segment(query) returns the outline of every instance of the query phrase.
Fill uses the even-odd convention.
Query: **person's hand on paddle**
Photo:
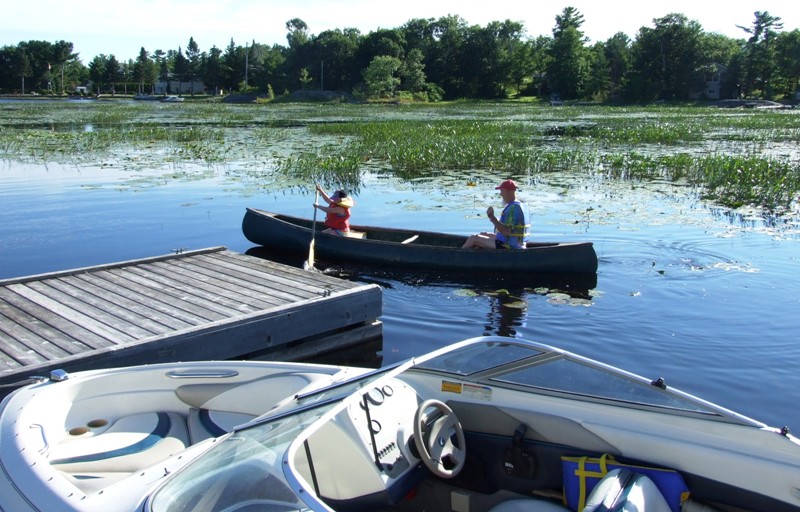
[[[489,206],[486,211],[487,217],[491,218],[494,217],[494,208],[491,206]]]

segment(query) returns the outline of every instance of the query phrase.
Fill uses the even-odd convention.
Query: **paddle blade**
[[[310,244],[309,251],[308,260],[304,262],[303,269],[307,270],[314,267],[315,254],[314,253],[315,248],[314,245],[314,241],[312,237],[312,240]]]

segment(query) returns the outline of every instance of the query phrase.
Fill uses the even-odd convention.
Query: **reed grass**
[[[358,190],[362,171],[389,172],[408,180],[460,174],[468,178],[484,175],[531,179],[542,173],[566,171],[620,180],[666,179],[701,188],[703,196],[726,206],[757,205],[779,212],[797,203],[800,190],[800,150],[800,117],[799,113],[674,107],[582,107],[549,108],[527,103],[454,102],[437,105],[261,105],[187,104],[170,105],[104,102],[21,103],[0,105],[0,159],[44,162],[59,160],[82,163],[148,158],[146,165],[185,161],[213,164],[241,162],[273,174],[285,183],[307,184],[316,181]]]

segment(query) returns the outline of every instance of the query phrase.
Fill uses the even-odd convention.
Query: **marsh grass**
[[[697,187],[703,197],[733,207],[749,204],[779,212],[797,203],[800,186],[800,149],[800,117],[799,113],[676,107],[621,108],[597,107],[548,108],[526,103],[459,102],[436,105],[258,105],[188,104],[173,105],[102,102],[21,103],[0,105],[0,159],[45,162],[58,160],[95,165],[135,165],[156,167],[164,163],[195,162],[212,165],[234,163],[259,169],[265,179],[306,186],[316,180],[357,190],[363,170],[391,173],[411,181],[451,174],[472,177],[499,175],[530,180],[543,173],[566,171],[619,180],[667,179]]]

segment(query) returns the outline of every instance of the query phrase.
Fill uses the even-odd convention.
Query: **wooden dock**
[[[53,369],[75,370],[183,360],[230,359],[274,349],[288,359],[287,346],[306,345],[297,353],[314,354],[381,335],[382,292],[379,286],[360,284],[242,254],[218,247],[183,253],[0,281],[0,386],[13,383],[34,375],[46,375]]]

